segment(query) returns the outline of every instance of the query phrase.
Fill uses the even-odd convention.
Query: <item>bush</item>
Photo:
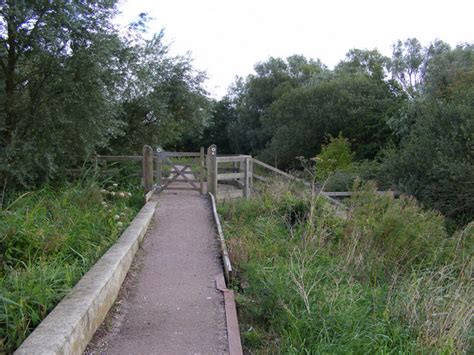
[[[416,267],[422,267],[432,266],[441,254],[441,250],[448,237],[444,224],[444,218],[437,212],[425,210],[411,197],[402,196],[398,199],[394,199],[390,193],[379,195],[373,182],[365,185],[356,184],[353,197],[348,202],[351,218],[347,220],[346,226],[347,230],[343,239],[343,249],[348,248],[352,250],[351,261],[347,260],[355,271],[359,266],[363,266],[363,272],[373,273],[381,269],[391,272],[398,272]],[[369,264],[377,260],[376,270],[368,270]],[[364,258],[369,258],[370,262],[364,262]]]
[[[323,181],[336,172],[347,172],[351,170],[351,165],[354,155],[351,150],[349,141],[340,134],[335,138],[331,136],[329,138],[329,143],[323,146],[320,154],[317,155],[316,160],[316,177],[318,181]]]
[[[277,184],[275,188],[267,187],[263,194],[247,201],[240,201],[220,207],[229,250],[237,275],[234,285],[236,291],[244,345],[249,352],[280,353],[441,353],[464,352],[468,350],[472,327],[470,323],[470,299],[473,291],[470,279],[473,263],[473,226],[457,233],[450,237],[445,230],[443,217],[437,212],[423,210],[413,198],[404,197],[396,199],[389,195],[378,195],[374,184],[358,185],[345,213],[335,213],[332,206],[322,198],[304,193],[292,193]]]
[[[343,171],[335,171],[331,176],[327,178],[324,188],[325,191],[350,191],[354,183],[358,176],[353,172]]]
[[[119,187],[109,182],[104,190],[93,182],[87,181],[82,183],[56,188],[46,187],[40,190],[22,194],[0,213],[0,346],[0,353],[13,352],[30,333],[96,261],[114,242],[135,214],[138,208],[135,200],[136,190],[129,196],[128,191],[118,191]]]
[[[474,89],[471,88],[452,101],[446,102],[431,100],[418,103],[418,115],[416,123],[410,128],[410,134],[402,140],[399,150],[389,149],[385,152],[382,167],[382,182],[395,185],[401,190],[415,196],[419,200],[426,205],[438,210],[451,220],[456,222],[457,226],[465,225],[474,219],[474,169],[474,151],[472,147],[472,133],[474,129],[473,117],[474,113],[473,105],[466,105],[474,96]]]

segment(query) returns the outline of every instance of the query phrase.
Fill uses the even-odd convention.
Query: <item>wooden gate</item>
[[[204,193],[205,161],[204,148],[201,148],[200,152],[167,152],[159,150],[155,153],[156,168],[155,173],[157,186],[160,192],[166,190],[191,190],[198,191],[202,194]]]

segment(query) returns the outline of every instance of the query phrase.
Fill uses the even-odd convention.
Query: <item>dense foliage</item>
[[[116,12],[116,0],[76,1],[9,1],[0,4],[0,154],[0,181],[2,188],[30,187],[62,175],[62,169],[84,160],[94,152],[121,151],[129,153],[140,152],[144,144],[173,146],[178,144],[188,132],[201,131],[208,115],[208,100],[202,87],[204,75],[194,70],[189,56],[173,57],[168,54],[168,47],[163,44],[163,32],[147,41],[143,37],[148,16],[143,15],[125,31],[112,25],[111,20]]]
[[[269,59],[255,65],[255,73],[236,80],[222,100],[211,100],[203,87],[206,75],[194,69],[190,56],[171,56],[162,31],[145,39],[148,16],[143,14],[125,29],[112,24],[118,0],[62,1],[28,1],[0,0],[0,340],[0,346],[11,352],[116,238],[140,201],[114,199],[110,191],[101,193],[97,184],[59,184],[68,168],[77,167],[94,153],[139,154],[144,144],[171,150],[196,150],[203,145],[217,144],[219,153],[248,153],[283,169],[301,169],[299,157],[314,159],[316,170],[310,169],[311,177],[328,190],[350,190],[359,179],[377,181],[379,188],[399,190],[414,196],[423,203],[425,210],[410,198],[394,199],[361,189],[349,203],[350,213],[346,220],[338,219],[322,202],[299,196],[263,194],[264,198],[225,208],[232,251],[241,273],[241,302],[248,328],[243,329],[247,347],[266,351],[301,352],[450,352],[467,350],[466,309],[473,287],[465,282],[472,269],[472,232],[474,212],[474,44],[460,44],[454,48],[438,40],[426,47],[413,38],[395,43],[390,59],[375,50],[351,49],[334,69],[300,55]]]
[[[458,224],[464,224],[474,219],[474,166],[474,90],[474,47],[470,44],[462,44],[453,48],[440,40],[424,48],[415,38],[394,43],[392,58],[385,57],[375,50],[351,49],[343,60],[332,71],[319,62],[299,56],[290,57],[285,60],[274,58],[256,65],[254,74],[245,79],[239,78],[220,102],[209,129],[209,136],[222,143],[223,151],[246,152],[282,168],[300,168],[296,157],[314,158],[330,138],[342,134],[348,141],[354,156],[354,167],[352,177],[336,172],[341,183],[329,184],[347,190],[356,175],[376,179],[382,188],[391,188],[411,194],[430,207],[434,207]]]
[[[391,123],[400,140],[398,148],[388,149],[383,162],[384,175],[381,180],[392,183],[399,188],[414,195],[420,200],[462,223],[472,221],[474,216],[474,48],[471,44],[452,49],[446,48],[428,62],[421,93],[413,100],[406,103],[399,120],[393,119]]]
[[[358,186],[345,214],[337,213],[323,198],[303,194],[296,188],[278,182],[253,199],[220,206],[230,255],[237,273],[233,288],[238,292],[237,299],[244,345],[250,353],[342,353],[469,353],[472,339],[471,311],[474,225],[472,224],[450,237],[445,229],[443,217],[438,212],[423,210],[413,198],[394,199],[390,194],[378,195],[372,185]]]
[[[255,65],[255,73],[236,80],[225,97],[217,101],[210,99],[203,88],[205,74],[194,69],[189,56],[171,57],[162,31],[147,41],[144,37],[149,19],[144,13],[126,29],[119,29],[110,22],[117,11],[115,0],[100,0],[85,2],[19,2],[11,0],[1,3],[0,12],[0,185],[8,192],[18,188],[33,187],[62,175],[63,169],[82,161],[93,153],[139,153],[143,144],[171,149],[196,150],[203,145],[217,144],[220,153],[247,153],[285,169],[300,168],[296,156],[315,157],[331,137],[342,135],[349,140],[355,163],[370,162],[381,165],[373,175],[384,188],[392,188],[410,193],[429,206],[435,207],[457,223],[465,223],[473,219],[473,195],[474,49],[472,44],[461,44],[454,48],[438,40],[426,47],[414,38],[394,43],[391,59],[374,50],[350,49],[343,60],[332,70],[319,61],[296,55],[285,58],[271,58]]]
[[[110,182],[101,187],[92,180],[87,179],[83,181],[58,188],[46,187],[36,191],[20,195],[0,213],[0,353],[12,353],[29,334],[99,258],[115,241],[141,206],[142,198],[138,185],[115,185]]]

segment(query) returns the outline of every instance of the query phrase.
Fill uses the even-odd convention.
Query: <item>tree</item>
[[[62,162],[70,161],[76,155],[84,157],[98,146],[106,144],[108,135],[114,133],[118,127],[114,114],[114,104],[118,77],[114,65],[118,60],[121,45],[109,21],[115,10],[115,1],[110,0],[81,2],[43,1],[21,1],[7,0],[0,9],[0,58],[2,89],[0,100],[2,107],[0,111],[0,175],[2,182],[9,177],[13,184],[18,183],[25,185],[52,177]]]
[[[266,61],[255,65],[255,74],[249,75],[243,83],[238,87],[238,92],[234,92],[234,101],[237,112],[237,119],[231,127],[231,133],[230,137],[232,144],[238,152],[256,154],[264,148],[269,142],[271,137],[266,127],[262,123],[262,119],[272,104],[285,94],[296,88],[307,84],[315,76],[327,71],[326,67],[318,60],[308,59],[298,54],[284,59],[271,57]]]
[[[368,75],[377,80],[384,80],[385,77],[388,70],[388,66],[390,62],[389,58],[384,56],[377,50],[368,50],[352,49],[346,54],[346,58],[337,65],[335,69],[336,72],[340,72],[352,74],[362,73]]]
[[[209,126],[205,128],[203,136],[203,145],[206,147],[212,144],[216,144],[220,153],[232,153],[235,151],[233,148],[229,139],[230,135],[230,131],[237,119],[237,112],[230,98],[226,96],[219,101],[214,103],[212,111],[212,118]]]
[[[398,102],[387,83],[373,79],[365,74],[348,75],[344,74],[314,86],[295,89],[283,96],[273,104],[268,114],[264,117],[264,121],[271,133],[272,138],[271,143],[264,153],[267,159],[278,163],[283,167],[288,167],[294,165],[296,156],[312,157],[319,152],[322,145],[328,135],[338,136],[340,132],[350,140],[357,159],[366,159],[373,158],[384,145],[390,134],[385,120],[397,109]]]
[[[146,41],[142,36],[148,17],[143,13],[125,35],[119,33],[110,21],[115,12],[115,0],[97,0],[93,1],[7,1],[0,9],[0,134],[0,184],[9,179],[11,185],[31,186],[61,175],[61,169],[83,160],[94,152],[125,152],[140,151],[143,144],[180,148],[192,137],[200,137],[209,117],[209,103],[202,85],[206,75],[193,69],[190,56],[171,57],[162,41],[163,31]]]
[[[121,133],[114,137],[107,149],[116,152],[140,152],[144,144],[171,149],[183,148],[202,136],[202,132],[209,119],[210,104],[202,85],[206,77],[204,73],[195,71],[190,56],[179,56],[173,57],[168,54],[168,47],[163,44],[163,30],[150,40],[146,40],[133,47],[129,45],[127,62],[128,78],[127,88],[121,98],[121,113],[119,117],[124,126]]]
[[[409,97],[414,98],[423,80],[425,74],[427,57],[426,52],[420,43],[416,38],[410,38],[403,42],[399,40],[392,47],[393,51],[392,55],[392,59],[389,66],[393,78],[398,82]]]
[[[474,219],[474,167],[474,47],[470,45],[462,45],[452,50],[444,48],[431,57],[427,63],[423,82],[420,88],[421,94],[412,103],[414,115],[408,133],[402,137],[399,149],[390,151],[383,162],[384,180],[389,181],[400,189],[415,196],[427,205],[438,209],[446,216],[460,223],[465,223]]]
[[[398,82],[409,97],[413,100],[424,86],[425,77],[429,64],[434,57],[438,57],[444,53],[449,52],[450,48],[447,43],[437,40],[428,47],[423,47],[419,41],[415,38],[409,38],[403,42],[399,40],[392,46],[393,50],[392,57],[388,66],[394,80]]]

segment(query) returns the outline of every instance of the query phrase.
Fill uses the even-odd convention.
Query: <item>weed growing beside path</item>
[[[390,195],[378,196],[373,186],[358,187],[356,195],[348,202],[349,209],[345,217],[337,217],[331,206],[322,198],[300,195],[281,185],[267,190],[260,196],[247,201],[238,201],[220,206],[230,255],[237,271],[237,277],[233,286],[238,293],[237,298],[244,345],[252,353],[408,353],[458,353],[469,352],[469,345],[472,340],[473,254],[473,223],[451,236],[446,233],[443,217],[434,212],[423,210],[414,199],[407,198],[393,199]]]
[[[116,240],[136,214],[141,205],[141,195],[127,186],[126,188],[110,182],[102,186],[92,182],[84,182],[57,188],[46,187],[40,190],[21,195],[3,210],[0,210],[0,353],[11,352],[18,347],[21,343],[42,320]]]

